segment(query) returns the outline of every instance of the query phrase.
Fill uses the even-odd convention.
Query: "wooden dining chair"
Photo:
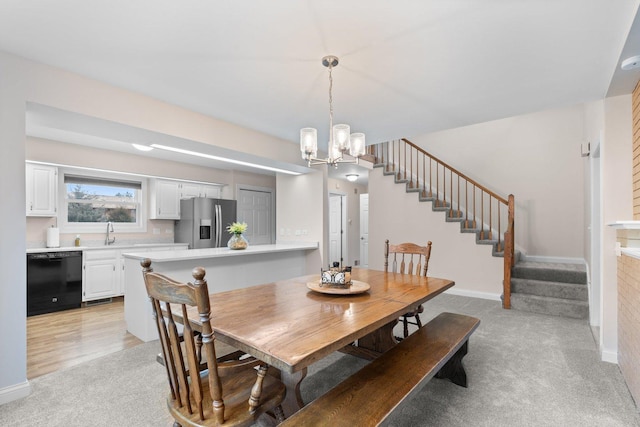
[[[211,315],[208,288],[203,267],[195,267],[192,272],[194,283],[181,283],[152,271],[150,259],[141,261],[146,289],[153,307],[153,315],[158,330],[170,391],[167,400],[169,410],[175,421],[174,426],[248,426],[254,424],[259,417],[273,417],[261,420],[281,423],[284,419],[281,404],[285,396],[285,385],[273,375],[267,375],[268,365],[256,359],[228,360],[223,361],[216,358],[215,339],[210,319]],[[185,320],[183,333],[179,333],[174,316],[187,320],[189,307],[196,307],[201,325],[201,355],[190,323]],[[205,363],[207,369],[202,369],[200,362]]]
[[[385,257],[384,268],[385,273],[389,271],[389,258],[391,257],[392,264],[391,269],[392,272],[398,272],[401,274],[412,274],[422,276],[427,276],[429,261],[431,253],[432,242],[428,241],[426,246],[422,246],[412,243],[403,243],[395,245],[390,244],[388,238],[385,242],[384,257]],[[409,336],[408,324],[412,324],[418,326],[418,328],[422,327],[420,316],[424,309],[420,304],[415,310],[405,313],[401,318],[403,325],[403,337],[406,338]]]

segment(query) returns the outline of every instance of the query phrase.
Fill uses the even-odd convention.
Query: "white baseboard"
[[[31,392],[31,386],[28,380],[24,382],[0,389],[0,405],[22,398],[28,396]]]
[[[460,289],[454,289],[452,288],[445,291],[445,293],[462,296],[477,298],[490,300],[501,301],[501,294],[497,294],[484,292]]]
[[[562,263],[569,264],[587,264],[584,258],[559,257],[541,256],[537,256],[521,254],[521,261],[528,262],[526,261],[533,262]]]
[[[615,351],[603,350],[605,349],[601,350],[601,360],[605,362],[611,363],[618,364],[618,358],[617,351]]]

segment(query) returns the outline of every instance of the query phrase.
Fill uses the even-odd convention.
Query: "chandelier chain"
[[[329,73],[329,141],[333,141],[333,116],[332,95],[332,88],[333,84],[332,73],[332,68],[333,68],[331,64],[328,65]],[[329,153],[330,158],[331,157],[331,153]]]

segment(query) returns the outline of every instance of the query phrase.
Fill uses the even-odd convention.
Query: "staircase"
[[[494,237],[496,233],[492,233],[487,230],[488,226],[481,227],[478,225],[479,221],[470,220],[463,214],[461,209],[452,208],[452,203],[445,200],[441,200],[432,192],[423,194],[421,188],[410,186],[407,178],[398,178],[398,174],[394,171],[389,169],[387,164],[379,163],[373,165],[374,168],[384,168],[383,175],[388,176],[393,176],[396,184],[405,184],[407,193],[419,193],[419,200],[422,202],[432,202],[432,210],[435,212],[445,212],[445,222],[455,222],[460,223],[460,233],[476,233],[476,244],[487,245],[492,245],[492,255],[496,257],[504,257],[504,240]]]
[[[513,194],[505,198],[500,196],[405,139],[401,139],[369,146],[364,158],[373,163],[374,168],[383,168],[384,176],[393,176],[395,183],[403,185],[407,193],[417,193],[420,202],[431,202],[433,211],[443,211],[447,222],[459,222],[461,233],[476,233],[476,244],[492,245],[492,256],[504,257],[503,307],[554,315],[583,319],[588,318],[587,278],[584,265],[530,262],[516,262],[520,255],[515,251],[514,234],[514,216],[515,204]]]
[[[492,191],[405,139],[401,139],[368,146],[364,159],[371,162],[375,168],[383,168],[383,175],[392,176],[396,183],[404,185],[407,192],[418,194],[420,202],[431,202],[433,211],[444,211],[446,222],[459,222],[461,233],[476,233],[476,244],[491,245],[493,256],[504,258],[503,307],[510,308],[510,296],[511,270],[515,262],[514,253],[514,218],[515,204],[513,194],[505,198]]]
[[[582,264],[570,264],[535,262],[517,262],[512,270],[511,285],[511,305],[514,309],[545,314],[581,319],[588,319],[589,312],[586,267]]]

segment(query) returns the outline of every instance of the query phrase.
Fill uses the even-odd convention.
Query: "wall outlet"
[[[165,229],[165,233],[168,234],[173,234],[174,230],[172,229]]]
[[[354,260],[354,266],[356,266],[360,265],[360,264],[359,260]]]

